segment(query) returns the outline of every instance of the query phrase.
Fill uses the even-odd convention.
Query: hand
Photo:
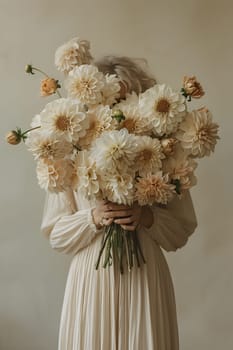
[[[141,224],[148,228],[153,224],[153,213],[149,207],[141,207],[136,203],[133,204],[133,206],[129,206],[116,204],[105,200],[101,200],[103,201],[98,201],[96,207],[93,211],[93,219],[98,229],[99,228],[110,225],[113,221],[114,222],[120,225],[125,230],[130,231],[134,231],[140,223]]]
[[[109,210],[108,201],[104,200],[99,200],[101,201],[97,201],[96,206],[92,211],[93,220],[98,230],[104,226],[107,226],[111,224],[113,221],[113,219],[111,218],[105,218],[106,216],[106,214]]]
[[[135,231],[137,227],[142,221],[142,214],[143,208],[136,203],[136,202],[130,207],[126,207],[127,209],[127,215],[123,216],[122,214],[120,217],[120,218],[115,219],[114,222],[121,225],[122,228],[127,231]]]
[[[133,212],[132,207],[128,207],[130,206],[116,204],[105,200],[100,200],[102,201],[97,201],[96,206],[93,210],[92,212],[93,218],[93,220],[97,228],[100,229],[101,227],[110,225],[115,219],[120,218],[127,218],[131,216]]]
[[[130,216],[123,218],[123,217],[115,219],[114,222],[121,225],[123,229],[127,230],[128,231],[135,231],[137,227],[139,224],[147,228],[149,228],[153,225],[154,221],[154,218],[153,213],[149,206],[144,206],[142,207],[137,204],[139,203],[134,203],[132,207],[127,207],[131,209],[131,212],[129,209],[128,213],[130,213]]]

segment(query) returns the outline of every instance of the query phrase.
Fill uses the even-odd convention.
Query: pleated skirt
[[[126,268],[122,275],[115,264],[106,268],[100,267],[96,271],[95,266],[99,251],[102,237],[98,236],[89,246],[83,249],[74,256],[70,268],[67,281],[60,324],[59,341],[58,350],[179,350],[179,345],[176,308],[173,285],[169,269],[163,253],[158,244],[144,232],[139,232],[140,243],[147,263],[141,264],[140,268],[134,266],[130,272]]]

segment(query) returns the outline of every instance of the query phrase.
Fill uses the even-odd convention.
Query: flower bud
[[[112,114],[112,118],[116,119],[119,123],[123,120],[125,120],[125,117],[123,113],[120,109],[115,109],[117,110],[114,110]]]
[[[58,80],[53,79],[48,77],[49,78],[46,78],[41,81],[41,85],[40,89],[41,93],[41,96],[48,96],[53,94],[56,93],[57,89],[61,87],[60,86]]]
[[[28,63],[25,67],[25,72],[30,74],[34,74],[33,71],[33,66],[29,64]]]
[[[185,76],[183,80],[183,89],[187,98],[187,96],[198,99],[202,97],[205,93],[201,85],[197,80],[195,76],[190,77],[186,76]]]
[[[163,152],[165,156],[170,156],[174,153],[175,149],[175,145],[176,145],[178,141],[176,139],[172,138],[166,138],[161,140],[162,152]]]
[[[6,140],[9,144],[14,145],[16,145],[20,143],[21,141],[21,136],[17,131],[13,130],[6,135]]]

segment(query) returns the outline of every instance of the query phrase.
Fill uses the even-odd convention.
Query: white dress
[[[162,251],[161,247],[168,251],[173,251],[185,245],[189,236],[193,233],[197,223],[189,191],[182,199],[175,198],[166,208],[153,207],[154,222],[150,230],[140,227],[138,234],[146,263],[138,269],[135,265],[130,273],[125,269],[123,276],[112,266],[105,269],[100,266],[98,270],[94,269],[98,255],[103,234],[102,230],[97,230],[92,220],[91,209],[93,204],[82,198],[76,193],[71,192],[48,195],[43,216],[42,231],[49,237],[52,248],[65,253],[72,254],[73,258],[69,272],[65,293],[60,325],[59,340],[59,350],[179,350],[179,345],[176,309],[173,286],[168,266]]]

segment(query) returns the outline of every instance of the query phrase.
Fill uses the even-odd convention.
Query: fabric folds
[[[182,199],[176,198],[165,207],[152,207],[154,219],[154,223],[150,229],[139,227],[138,236],[146,261],[139,269],[136,264],[130,272],[126,268],[122,276],[114,264],[105,270],[101,265],[97,271],[95,266],[101,243],[103,231],[97,229],[93,222],[91,212],[94,205],[83,198],[78,193],[70,192],[47,195],[42,224],[42,232],[49,238],[51,246],[58,251],[73,255],[66,286],[60,325],[58,350],[179,350],[179,342],[174,289],[168,266],[161,248],[169,251],[173,251],[184,246],[196,227],[196,219],[189,191]]]

